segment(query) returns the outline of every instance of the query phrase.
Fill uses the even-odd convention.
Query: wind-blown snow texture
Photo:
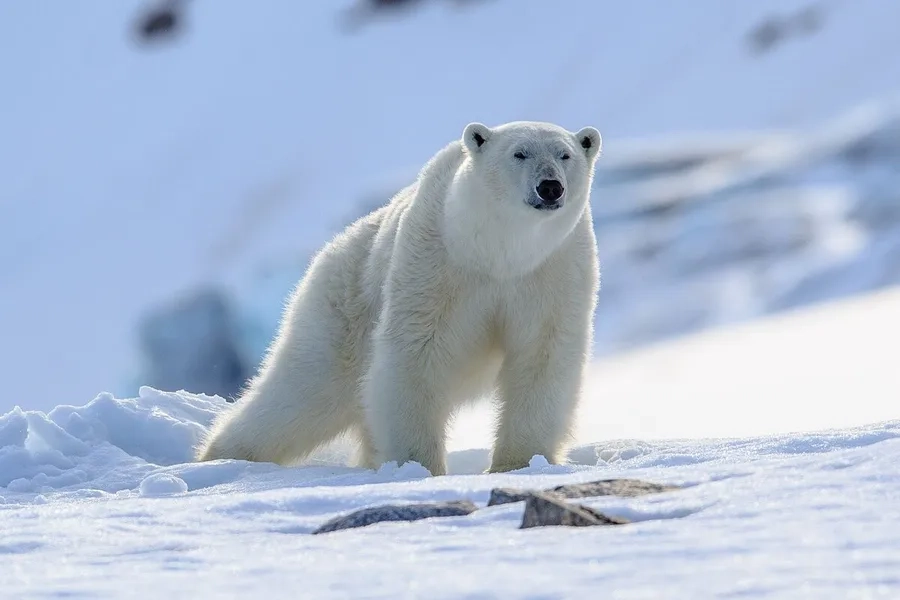
[[[138,399],[117,400],[105,395],[80,408],[59,407],[47,415],[14,411],[0,419],[1,532],[0,591],[9,598],[67,595],[99,597],[242,597],[495,598],[584,597],[601,591],[604,598],[674,597],[687,598],[731,597],[890,598],[900,592],[900,479],[893,474],[900,458],[900,420],[845,430],[751,439],[681,442],[597,444],[578,453],[595,457],[586,464],[553,467],[536,458],[529,468],[505,475],[453,475],[434,479],[415,464],[385,466],[376,472],[337,466],[280,467],[239,462],[182,464],[198,434],[224,402],[220,399],[143,390]],[[599,498],[582,501],[601,512],[635,521],[619,528],[519,531],[522,503],[481,509],[472,515],[404,524],[380,524],[361,530],[312,537],[311,531],[333,516],[374,504],[466,498],[483,507],[493,486],[545,487],[605,477],[637,477],[684,487],[680,490],[641,498]],[[486,466],[467,463],[458,473]]]
[[[895,409],[900,385],[891,362],[870,360],[882,350],[874,340],[899,322],[900,289],[645,351],[595,367],[610,388],[589,387],[571,465],[553,466],[536,456],[529,467],[509,474],[481,475],[488,462],[486,431],[458,423],[448,476],[433,478],[419,464],[386,464],[376,471],[344,467],[350,448],[339,442],[302,466],[289,468],[236,461],[185,463],[213,416],[226,405],[222,398],[142,389],[138,398],[119,399],[104,393],[82,407],[60,406],[48,413],[15,409],[0,418],[0,597],[20,598],[56,596],[147,597],[585,598],[600,595],[605,598],[896,598],[900,589],[900,487],[900,425]],[[599,498],[579,500],[606,514],[634,521],[616,528],[519,530],[522,503],[483,508],[468,516],[374,525],[364,529],[312,536],[311,531],[334,516],[376,504],[468,499],[484,507],[492,487],[540,488],[610,477],[631,477],[680,486],[680,490],[636,498]],[[731,409],[766,434],[725,439],[715,433],[729,427],[722,415]],[[759,386],[742,395],[734,390],[748,381],[729,381],[741,366],[770,381],[772,399]],[[863,332],[844,350],[818,351],[830,329],[833,340],[843,340],[846,328]],[[662,419],[656,428],[627,420],[636,407]],[[818,431],[796,432],[804,412]],[[680,411],[688,417],[670,424],[667,417]],[[792,357],[798,368],[774,368]],[[868,401],[875,389],[889,402]],[[628,397],[628,381],[643,393]],[[846,386],[856,380],[859,398]]]

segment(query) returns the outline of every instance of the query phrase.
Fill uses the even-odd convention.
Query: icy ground
[[[0,513],[4,569],[0,569],[0,588],[9,599],[68,594],[87,597],[181,597],[528,598],[585,597],[597,593],[603,598],[688,597],[896,598],[900,590],[900,481],[895,470],[900,458],[900,420],[866,427],[814,434],[722,441],[600,444],[597,466],[533,467],[506,476],[462,475],[432,478],[414,465],[371,472],[338,467],[280,468],[239,463],[156,466],[109,444],[78,457],[56,457],[65,474],[14,480],[12,490],[67,482],[63,489],[42,495],[12,491]],[[637,522],[617,529],[517,530],[522,504],[483,508],[472,515],[406,524],[377,524],[368,529],[313,536],[307,534],[337,513],[380,503],[467,498],[483,506],[492,486],[542,486],[616,476],[630,476],[688,486],[682,490],[636,499],[605,498],[586,502],[607,513]],[[155,419],[162,436],[147,447],[130,447],[133,453],[153,454],[154,444],[171,443],[164,459],[186,455],[185,434],[197,426],[170,415],[211,411],[216,404],[195,397],[161,396],[149,391],[136,404],[104,398],[92,407],[100,421],[117,415],[139,429]],[[149,404],[163,405],[155,416],[146,409]]]
[[[190,448],[224,402],[220,398],[142,389],[139,398],[117,399],[104,393],[82,407],[59,406],[49,413],[16,409],[0,418],[0,598],[103,597],[628,598],[895,598],[900,596],[900,427],[896,407],[900,381],[881,344],[900,320],[900,289],[654,348],[595,365],[570,466],[551,466],[536,456],[528,469],[501,475],[479,474],[488,463],[486,430],[468,426],[485,420],[484,408],[464,416],[455,424],[450,476],[434,478],[414,463],[371,471],[345,467],[346,448],[338,443],[307,465],[291,468],[231,461],[190,465]],[[601,498],[582,501],[608,514],[634,521],[621,527],[519,530],[522,504],[483,508],[471,515],[311,536],[310,531],[335,515],[374,504],[467,498],[483,507],[493,486],[540,487],[612,477],[631,477],[683,486],[681,490],[637,498]],[[756,432],[723,439],[735,431]]]

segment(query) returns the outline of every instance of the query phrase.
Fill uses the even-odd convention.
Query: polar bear
[[[513,122],[490,128],[478,122],[466,125],[461,138],[445,146],[421,169],[415,182],[398,192],[387,204],[349,225],[317,254],[289,299],[276,335],[258,371],[236,403],[222,411],[196,453],[197,460],[238,459],[286,464],[300,460],[342,433],[355,433],[360,441],[360,465],[373,468],[387,461],[417,461],[435,475],[446,474],[445,438],[449,420],[463,404],[492,394],[499,407],[490,473],[523,468],[538,453],[552,463],[563,463],[590,349],[600,274],[589,197],[602,138],[596,128],[586,127],[575,133],[548,122]]]

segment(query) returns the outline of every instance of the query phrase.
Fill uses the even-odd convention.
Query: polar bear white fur
[[[415,182],[399,192],[389,203],[350,225],[318,253],[290,298],[278,332],[258,372],[238,401],[221,413],[197,453],[197,460],[238,459],[286,464],[298,461],[342,433],[359,435],[362,465],[373,468],[387,461],[418,461],[434,475],[446,474],[445,437],[449,419],[463,403],[493,394],[500,406],[490,472],[523,468],[536,453],[555,463],[563,462],[589,352],[599,273],[589,196],[602,136],[591,126],[574,133],[549,123],[515,122],[492,128],[476,122],[465,127],[462,138],[447,145],[424,166]]]

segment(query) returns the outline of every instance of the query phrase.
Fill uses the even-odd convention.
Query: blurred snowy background
[[[230,395],[253,370],[275,330],[285,296],[316,249],[352,220],[385,201],[413,177],[421,164],[472,121],[548,120],[572,129],[594,124],[605,136],[593,200],[603,279],[596,324],[595,352],[600,358],[670,338],[900,283],[900,4],[883,0],[650,1],[440,0],[364,2],[93,0],[57,4],[35,0],[0,3],[0,342],[1,414],[16,405],[44,411],[63,403],[81,404],[102,391],[134,397],[139,385]]]

